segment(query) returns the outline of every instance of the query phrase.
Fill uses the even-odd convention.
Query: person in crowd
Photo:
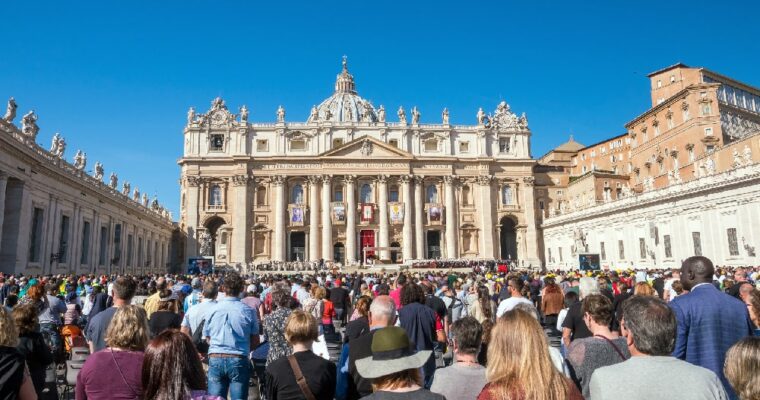
[[[180,329],[182,319],[179,314],[178,296],[170,290],[164,289],[160,294],[159,302],[157,310],[149,317],[149,325],[151,333],[151,337],[155,337],[162,332],[168,329]]]
[[[26,366],[25,357],[17,348],[19,341],[19,333],[12,316],[10,312],[3,307],[0,307],[0,399],[36,400],[38,397],[29,371]]]
[[[203,284],[200,278],[196,277],[191,280],[191,293],[186,296],[183,303],[183,313],[187,313],[191,307],[201,303],[202,299],[202,288]]]
[[[725,291],[726,293],[736,298],[740,298],[740,293],[744,285],[748,285],[752,286],[748,279],[748,275],[744,268],[737,268],[733,274],[733,285]]]
[[[713,399],[722,400],[728,398],[716,374],[709,370],[670,356],[675,346],[677,325],[674,312],[664,301],[655,296],[633,296],[624,303],[621,324],[622,334],[632,357],[624,362],[596,369],[591,377],[589,388],[591,400],[667,399],[674,400]]]
[[[365,333],[349,340],[349,372],[351,379],[348,384],[347,395],[347,400],[355,400],[368,395],[372,393],[372,388],[371,381],[361,376],[356,368],[356,360],[371,356],[372,355],[371,348],[373,336],[378,330],[395,324],[396,320],[396,308],[394,300],[389,295],[380,295],[375,298],[370,305],[368,316],[369,331]]]
[[[150,343],[145,350],[141,373],[142,381],[142,392],[145,399],[162,400],[222,400],[222,397],[209,395],[207,391],[207,384],[201,361],[190,338],[174,330],[167,330],[157,335]]]
[[[453,285],[446,285],[441,292],[441,298],[443,301],[447,310],[447,323],[449,326],[464,316],[465,310],[464,304],[461,299],[457,296],[457,292],[461,289],[461,284],[458,282],[454,282]]]
[[[343,286],[343,282],[338,282],[335,287],[330,289],[329,299],[333,306],[335,311],[335,319],[339,320],[344,325],[346,322],[350,304],[351,304],[349,291]]]
[[[556,369],[561,372],[566,376],[570,377],[570,372],[561,353],[561,351],[550,345],[547,347],[552,362]],[[520,303],[515,306],[513,310],[520,310],[534,317],[538,321],[540,322],[540,317],[537,309],[533,305],[524,303]]]
[[[731,346],[745,336],[752,335],[753,331],[746,305],[736,298],[721,292],[712,284],[714,266],[708,258],[700,256],[694,256],[683,261],[681,271],[681,280],[684,288],[690,292],[673,300],[670,304],[678,322],[678,328],[673,356],[708,369],[718,375],[730,397],[735,398],[734,394],[723,373],[723,367],[726,353]]]
[[[562,324],[562,342],[566,349],[569,348],[571,341],[592,336],[590,331],[584,321],[584,316],[581,301],[570,306]],[[579,297],[581,300],[587,296],[600,293],[597,280],[589,277],[582,277],[579,283]]]
[[[259,319],[259,321],[263,321],[263,309],[262,305],[263,303],[260,297],[258,287],[256,284],[249,284],[246,289],[246,296],[242,300],[243,303],[247,305],[256,312]]]
[[[537,319],[521,309],[516,309],[507,312],[497,320],[491,335],[491,341],[488,351],[488,363],[486,371],[487,383],[478,396],[478,400],[500,399],[509,399],[518,398],[522,399],[581,400],[582,396],[574,384],[559,371],[552,363],[547,339]]]
[[[78,325],[81,319],[82,314],[82,310],[79,297],[75,291],[69,291],[66,296],[66,311],[64,314],[64,325]]]
[[[760,369],[760,337],[746,337],[732,346],[727,353],[724,368],[724,374],[740,400],[751,400],[760,399],[760,375],[758,372]]]
[[[85,336],[89,343],[91,354],[105,348],[106,344],[105,340],[106,332],[113,317],[119,308],[130,304],[136,290],[136,285],[135,281],[127,277],[120,277],[114,282],[113,289],[113,306],[102,311],[91,317],[85,330]]]
[[[760,336],[760,290],[755,289],[748,294],[745,300],[749,316],[751,321],[754,326],[754,336]]]
[[[620,332],[620,320],[622,313],[622,305],[624,301],[634,294],[630,293],[628,285],[624,282],[620,281],[617,286],[619,290],[619,294],[615,295],[612,302],[613,312],[613,318],[611,328],[614,332]]]
[[[45,378],[47,366],[54,362],[53,354],[38,329],[39,324],[38,319],[38,309],[31,304],[27,304],[16,307],[12,313],[13,319],[19,335],[17,348],[24,357],[37,395],[41,398],[45,384]]]
[[[89,287],[91,291],[87,294],[85,303],[83,307],[83,313],[87,318],[88,324],[94,317],[94,316],[108,308],[108,296],[103,291],[102,287],[99,285],[93,285]]]
[[[506,312],[512,310],[518,303],[524,303],[533,304],[530,299],[526,298],[523,294],[524,288],[524,284],[522,280],[516,277],[508,279],[507,284],[510,297],[504,300],[500,303],[496,312],[496,317],[499,318]]]
[[[235,399],[247,399],[251,366],[248,357],[251,350],[259,344],[259,325],[257,313],[239,300],[239,296],[244,288],[244,281],[239,275],[231,273],[225,276],[223,284],[225,295],[209,312],[203,328],[203,335],[209,343],[208,355],[209,359],[208,380],[208,390],[210,394],[226,398],[228,394]]]
[[[401,291],[403,287],[407,282],[407,276],[401,272],[397,277],[395,281],[393,290],[389,291],[389,296],[393,299],[396,305],[396,309],[401,309]]]
[[[483,285],[472,288],[474,289],[475,296],[470,303],[468,314],[474,317],[478,322],[482,323],[486,320],[494,320],[496,312],[496,304],[492,299],[489,291],[487,287]]]
[[[443,332],[443,328],[434,311],[430,308],[424,305],[424,293],[421,287],[413,282],[410,282],[403,286],[401,301],[402,307],[399,311],[399,319],[400,325],[406,332],[408,337],[416,347],[416,351],[430,351],[430,357],[423,370],[424,375],[423,377],[424,387],[429,389],[435,370],[435,359],[432,355],[435,340],[441,341],[436,332]]]
[[[612,319],[612,303],[606,296],[597,294],[588,296],[582,301],[582,310],[584,314],[584,322],[594,336],[573,341],[568,350],[567,358],[572,368],[571,375],[580,384],[583,396],[589,398],[589,385],[592,374],[598,368],[622,362],[631,357],[625,339],[612,332],[609,327]]]
[[[354,307],[354,314],[356,318],[352,316],[352,320],[346,325],[344,339],[346,343],[353,339],[358,337],[368,332],[370,328],[368,316],[372,299],[371,297],[361,296],[357,301]]]
[[[285,336],[293,351],[291,355],[277,359],[266,367],[266,381],[267,399],[271,400],[284,399],[303,399],[332,400],[335,394],[336,384],[336,365],[318,356],[311,351],[312,345],[318,338],[318,324],[316,319],[310,314],[302,310],[295,310],[289,315],[285,329]],[[302,377],[305,381],[305,385],[297,381]],[[312,396],[307,396],[307,392]]]
[[[310,296],[305,301],[301,303],[303,310],[309,313],[320,323],[319,326],[320,334],[324,331],[321,325],[321,321],[323,309],[323,300],[326,292],[324,287],[317,285],[313,285],[310,290]]]
[[[331,336],[335,335],[335,326],[333,321],[338,317],[334,307],[330,294],[332,290],[328,290],[322,287],[319,294],[322,300],[321,308],[322,312],[320,319],[323,334],[326,336]]]
[[[653,288],[649,283],[645,282],[637,282],[634,287],[634,294],[632,295],[647,296],[653,296],[657,295],[657,294]]]
[[[453,346],[454,362],[451,366],[436,370],[430,390],[435,393],[441,394],[448,399],[475,399],[487,382],[484,367],[478,363],[478,356],[482,341],[482,325],[474,318],[469,316],[460,319],[451,325],[451,334]]]
[[[196,333],[199,328],[202,329],[201,324],[203,322],[205,326],[205,321],[211,309],[217,304],[216,299],[218,292],[218,288],[217,283],[210,279],[204,282],[203,287],[201,301],[198,305],[192,306],[184,316],[183,319],[180,330],[187,335],[191,337]]]
[[[419,371],[432,357],[432,350],[419,350],[415,352],[414,347],[404,329],[393,326],[379,329],[373,336],[371,347],[372,355],[356,360],[356,367],[358,372],[363,378],[372,380],[373,393],[363,398],[370,400],[400,400],[404,399],[427,400],[445,400],[444,396],[430,392],[422,387],[422,378]],[[416,285],[409,283],[403,286],[402,303],[409,286]],[[402,311],[408,307],[410,303],[403,306]],[[420,303],[420,307],[426,307]],[[415,291],[422,289],[411,289]]]
[[[560,335],[556,328],[558,316],[564,305],[564,297],[561,288],[555,282],[554,278],[547,278],[546,283],[541,296],[541,311],[544,316],[544,322],[555,334]]]
[[[169,288],[167,281],[164,277],[159,277],[156,281],[156,292],[149,296],[146,300],[144,304],[144,308],[147,314],[149,319],[152,313],[158,310],[158,306],[160,301],[160,295],[162,291]]]
[[[487,366],[487,359],[488,349],[491,339],[491,333],[494,326],[494,322],[490,320],[484,320],[481,324],[483,330],[482,337],[481,345],[481,349],[478,355],[478,360],[479,364],[483,366]]]
[[[139,306],[125,304],[116,308],[109,322],[104,340],[108,347],[92,354],[88,357],[77,377],[75,392],[77,400],[124,399],[130,399],[139,400],[143,398],[141,372],[145,347],[148,342],[149,329],[146,314]],[[121,283],[114,286],[114,293],[118,297]]]
[[[288,357],[291,353],[291,349],[284,334],[287,320],[291,312],[290,303],[291,298],[287,289],[275,289],[271,294],[273,311],[265,317],[263,324],[263,331],[269,343],[269,350],[266,364],[267,366],[276,360],[282,357]]]
[[[566,317],[570,307],[579,301],[577,293],[573,291],[569,291],[564,294],[563,309],[559,313],[557,317],[557,321],[556,326],[557,331],[562,332],[562,326]],[[561,343],[563,346],[564,344],[562,341]]]

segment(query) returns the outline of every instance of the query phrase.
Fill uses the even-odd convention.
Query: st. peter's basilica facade
[[[450,125],[448,111],[443,108],[440,124],[420,124],[420,110],[395,108],[376,107],[358,95],[344,58],[342,70],[336,78],[334,94],[312,109],[306,122],[289,122],[282,106],[273,115],[275,122],[249,123],[249,111],[244,105],[234,114],[220,98],[215,99],[207,112],[201,115],[190,109],[184,134],[184,151],[181,160],[181,225],[187,235],[186,256],[212,255],[217,263],[231,264],[267,261],[306,261],[329,260],[350,265],[371,258],[392,261],[439,258],[521,259],[525,265],[540,265],[532,169],[536,161],[530,155],[530,133],[526,116],[516,116],[503,101],[492,114],[473,112],[474,125]]]

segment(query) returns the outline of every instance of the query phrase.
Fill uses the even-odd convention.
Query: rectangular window
[[[547,261],[549,262],[553,262],[552,258],[551,249],[552,248],[547,248]]]
[[[82,240],[81,249],[80,264],[88,264],[89,260],[89,252],[91,231],[90,222],[84,221],[82,233]]]
[[[559,247],[558,249],[559,259],[561,263],[563,260],[563,258],[562,247]]]
[[[624,244],[623,240],[618,240],[619,254],[619,259],[621,260],[625,260],[625,255]]]
[[[390,139],[389,141],[389,145],[394,147],[399,148],[399,143],[397,139]]]
[[[146,242],[146,266],[150,266],[151,265],[152,257],[152,251],[151,253],[152,244],[151,240],[148,239]],[[221,243],[222,245],[226,245],[226,240],[227,236],[226,233],[222,233],[221,238]]]
[[[645,239],[643,238],[639,238],[640,255],[640,259],[646,259],[647,254],[646,250],[646,246]]]
[[[129,266],[133,266],[132,261],[133,263],[133,235],[129,234],[127,237],[127,256],[126,254],[127,261],[126,265]]]
[[[343,145],[344,141],[342,138],[336,138],[338,139],[333,139],[332,144],[332,148],[335,148],[339,147]]]
[[[215,134],[210,136],[210,142],[209,147],[210,151],[223,151],[224,145],[224,135]]]
[[[256,148],[257,152],[268,152],[268,140],[264,139],[260,139],[256,141]]]
[[[664,235],[663,238],[664,247],[665,251],[665,257],[668,258],[672,258],[671,238],[670,235]]]
[[[141,267],[143,266],[143,239],[140,237],[138,237],[138,244],[137,249],[138,253],[137,257],[138,261],[137,267]]]
[[[290,141],[290,150],[295,151],[302,151],[306,149],[306,141],[302,139],[295,139]]]
[[[605,244],[604,242],[600,242],[600,256],[601,260],[606,260],[606,255]]]
[[[739,249],[737,238],[737,233],[736,228],[727,228],[727,235],[729,247],[729,252],[731,256],[740,256]]]
[[[702,254],[701,241],[701,236],[700,232],[692,232],[693,245],[694,249],[694,255],[699,256],[703,255]]]
[[[35,207],[33,213],[31,236],[29,251],[29,262],[39,262],[41,253],[42,232],[44,213],[44,209]]]
[[[343,194],[342,187],[336,187],[336,189],[334,189],[333,197],[333,201],[338,202],[342,202],[343,200]]]
[[[58,254],[58,263],[67,263],[68,250],[69,230],[69,224],[70,218],[64,214],[61,218],[60,233],[59,239]]]
[[[713,128],[709,127],[705,128],[704,127],[704,132],[705,136],[713,136]]]
[[[436,139],[428,139],[427,141],[426,139],[424,146],[424,150],[427,152],[433,152],[438,151],[438,140]]]
[[[114,234],[114,255],[113,257],[115,265],[117,265],[120,263],[121,249],[121,238],[122,224],[116,224]]]
[[[107,255],[108,231],[106,227],[102,225],[100,232],[99,258],[99,266],[106,266]]]
[[[469,153],[469,142],[463,141],[465,142],[460,142],[460,146],[459,151],[461,153]]]
[[[509,138],[500,138],[499,141],[499,153],[504,154],[504,153],[508,153],[510,150],[510,142]]]

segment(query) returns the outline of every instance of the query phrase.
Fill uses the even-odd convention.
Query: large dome
[[[317,106],[312,109],[308,122],[325,121],[329,121],[337,123],[354,122],[378,122],[378,117],[375,108],[369,101],[364,99],[357,94],[353,76],[348,72],[346,59],[344,56],[341,73],[337,75],[334,93]]]

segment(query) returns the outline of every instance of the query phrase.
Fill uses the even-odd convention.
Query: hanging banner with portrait
[[[428,224],[442,224],[442,217],[443,207],[439,204],[430,204],[428,207]]]
[[[370,223],[373,221],[374,211],[374,204],[372,204],[362,203],[360,207],[361,213],[361,222],[366,223]]]
[[[294,206],[296,205],[290,207],[290,226],[304,226],[304,215],[305,211],[303,206]]]
[[[333,224],[345,224],[346,220],[346,211],[344,203],[340,202],[332,202],[331,205],[331,216]]]
[[[405,209],[403,203],[394,202],[389,204],[390,220],[391,224],[403,224]]]

